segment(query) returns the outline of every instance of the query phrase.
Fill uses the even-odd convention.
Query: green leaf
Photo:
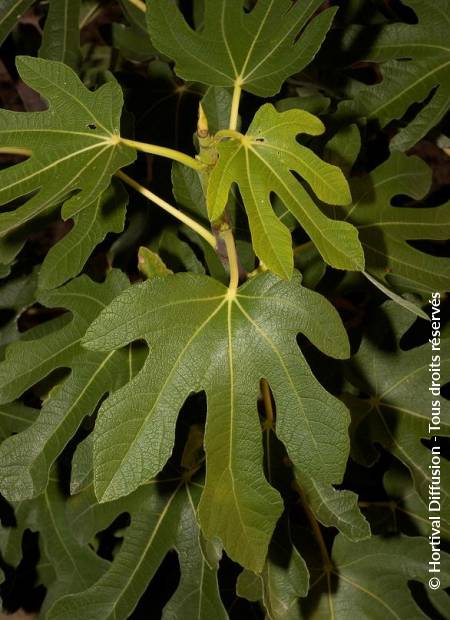
[[[205,3],[204,26],[196,31],[191,29],[174,3],[169,0],[148,0],[147,21],[152,42],[163,53],[176,61],[175,71],[185,80],[195,81],[214,86],[240,86],[245,90],[260,96],[271,96],[277,93],[285,79],[307,66],[317,53],[329,29],[336,9],[328,9],[313,17],[322,2],[317,0],[292,4],[291,0],[260,0],[250,12],[244,12],[244,2],[240,0],[231,3],[226,0]]]
[[[158,243],[158,253],[164,262],[175,271],[189,271],[193,273],[201,274],[205,272],[204,266],[197,257],[194,251],[188,243],[179,238],[175,231],[168,228],[163,231]]]
[[[19,402],[15,402],[7,404],[0,405],[0,442],[15,433],[20,433],[29,427],[36,419],[39,414],[39,410],[28,407]]]
[[[45,23],[41,46],[39,52],[40,57],[50,60],[59,61],[76,69],[79,62],[80,52],[80,30],[79,25],[81,0],[51,0]]]
[[[309,584],[309,574],[306,564],[292,542],[290,535],[288,522],[283,528],[279,525],[270,546],[268,557],[262,572],[259,576],[245,569],[239,576],[237,583],[237,594],[253,601],[260,600],[266,613],[267,620],[301,620],[300,612],[298,604],[298,599],[307,595]]]
[[[41,552],[52,567],[56,578],[50,583],[42,611],[43,617],[50,604],[61,596],[69,593],[82,591],[98,580],[108,567],[108,562],[97,556],[89,545],[79,543],[75,538],[66,517],[66,499],[60,489],[60,482],[54,477],[55,473],[54,469],[45,493],[34,499],[14,504],[15,517],[17,526],[0,529],[0,546],[3,558],[12,566],[16,566],[21,558],[21,550],[22,538],[25,528],[40,533]]]
[[[391,141],[391,149],[404,151],[412,147],[434,127],[445,115],[450,105],[450,86],[448,78],[450,59],[450,49],[448,45],[448,32],[450,21],[447,0],[406,0],[405,4],[413,9],[417,17],[417,23],[409,24],[399,22],[366,27],[351,26],[344,38],[345,49],[356,49],[358,62],[365,61],[381,63],[382,81],[373,86],[365,86],[357,90],[354,100],[342,103],[337,114],[347,117],[364,117],[369,120],[374,120],[383,128],[393,119],[401,119],[413,103],[424,102],[422,108]],[[359,41],[374,41],[362,49]]]
[[[164,276],[173,273],[170,269],[168,269],[158,254],[150,250],[144,246],[140,246],[138,253],[138,267],[140,272],[147,278],[158,276]]]
[[[190,393],[205,390],[209,401],[205,440],[207,465],[206,484],[199,507],[200,522],[207,538],[220,537],[229,556],[258,573],[262,568],[270,536],[281,511],[281,499],[265,480],[262,469],[262,450],[256,404],[261,376],[269,381],[277,406],[277,435],[284,442],[292,462],[318,480],[332,483],[340,480],[345,466],[348,442],[346,429],[347,415],[344,407],[323,389],[313,376],[296,344],[296,334],[301,331],[326,354],[341,358],[348,356],[347,337],[336,311],[323,297],[300,286],[300,277],[286,283],[269,274],[256,277],[242,286],[236,297],[230,296],[226,287],[208,277],[179,274],[161,279],[154,278],[124,293],[104,311],[87,332],[84,343],[94,350],[112,350],[142,337],[149,343],[151,354],[143,368],[134,380],[110,397],[102,406],[94,433],[94,479],[97,497],[103,502],[127,494],[161,470],[172,450],[176,420],[179,410]]]
[[[28,429],[4,441],[0,447],[0,489],[6,498],[13,501],[31,498],[42,492],[46,487],[50,466],[75,432],[86,415],[92,414],[103,395],[121,386],[130,379],[134,371],[130,349],[103,354],[89,352],[80,346],[80,341],[88,325],[109,302],[121,291],[128,286],[127,278],[119,272],[111,272],[105,284],[95,284],[84,276],[57,290],[41,295],[39,300],[48,307],[63,307],[70,310],[72,320],[57,320],[26,333],[26,339],[8,347],[5,361],[0,365],[0,400],[8,403],[56,369],[71,368],[71,375],[55,389],[44,403],[38,418]]]
[[[104,240],[107,234],[111,232],[117,233],[122,232],[125,224],[126,207],[128,200],[128,194],[117,180],[113,179],[112,185],[96,198],[95,202],[73,217],[73,227],[59,242],[55,243],[46,256],[39,273],[39,288],[44,289],[50,289],[58,287],[69,279],[78,275],[84,266],[95,247]]]
[[[70,593],[83,591],[97,581],[108,569],[109,563],[95,554],[92,548],[88,545],[80,545],[76,540],[68,524],[66,516],[66,499],[59,489],[59,481],[51,479],[47,488],[41,496],[32,502],[31,514],[28,524],[31,529],[39,532],[43,540],[43,548],[46,556],[54,569],[57,578],[47,592],[43,612],[49,608],[51,604],[63,595]]]
[[[228,616],[221,600],[217,582],[217,570],[209,566],[202,552],[200,544],[200,533],[196,516],[196,499],[198,502],[198,493],[193,495],[192,488],[186,487],[187,501],[185,501],[176,533],[175,549],[179,557],[181,576],[177,589],[163,610],[162,620],[183,620],[187,618],[197,618],[201,620],[208,620],[212,618],[220,620],[227,620]]]
[[[436,207],[421,207],[391,206],[394,196],[405,195],[418,199],[424,197],[430,186],[431,172],[428,166],[418,157],[408,157],[401,153],[392,153],[388,160],[366,175],[354,178],[351,183],[353,202],[346,210],[345,219],[357,227],[366,258],[366,270],[374,277],[383,283],[427,294],[432,291],[447,290],[450,286],[450,266],[448,258],[433,256],[411,246],[408,242],[418,240],[447,240],[450,236],[450,203]]]
[[[63,202],[62,215],[64,219],[75,216],[93,203],[109,186],[112,175],[119,169],[134,161],[135,151],[119,143],[120,117],[123,99],[121,89],[115,81],[108,82],[94,92],[88,91],[73,71],[61,63],[28,57],[19,57],[16,62],[21,78],[44,97],[49,103],[49,110],[31,113],[0,110],[0,133],[2,146],[30,150],[31,154],[27,160],[0,172],[0,206],[22,197],[29,199],[15,210],[0,214],[0,235],[4,235]]]
[[[21,16],[32,4],[33,0],[0,0],[0,45],[1,45],[9,33],[14,27]]]
[[[351,411],[352,456],[356,461],[369,466],[378,458],[378,451],[373,444],[379,444],[388,450],[408,468],[414,481],[414,485],[424,504],[428,505],[429,495],[431,451],[420,441],[434,435],[428,427],[431,422],[431,401],[436,398],[430,394],[430,375],[429,366],[432,354],[429,343],[404,351],[399,343],[402,336],[410,326],[413,319],[410,314],[392,302],[383,304],[383,312],[377,316],[376,342],[368,335],[362,342],[359,352],[351,359],[349,375],[350,382],[367,396],[363,398],[348,394],[344,398]],[[450,488],[446,481],[450,480],[450,464],[443,458],[441,464],[442,488],[442,517],[450,521],[450,503],[448,499]],[[441,396],[441,428],[439,435],[450,436],[450,402]],[[441,372],[443,378],[450,367],[450,360],[448,340],[442,338],[440,356]],[[397,343],[394,348],[387,346],[393,334]]]
[[[128,25],[116,23],[112,23],[112,29],[113,47],[118,48],[124,57],[134,61],[145,62],[157,55],[157,53],[151,42],[146,26],[145,20],[142,11],[131,3],[129,0],[120,0],[121,7],[128,21]]]
[[[326,161],[342,169],[346,176],[349,176],[352,169],[355,163],[361,148],[361,138],[359,130],[356,124],[351,124],[340,129],[326,144],[323,155]]]
[[[207,566],[200,551],[199,534],[194,512],[198,496],[198,488],[181,485],[174,487],[160,483],[141,489],[128,506],[131,513],[131,524],[124,533],[124,540],[108,571],[90,588],[79,594],[65,597],[57,602],[48,614],[48,620],[71,620],[81,616],[87,620],[126,618],[132,611],[169,549],[176,549],[180,559],[181,579],[173,598],[166,606],[163,617],[169,619],[192,617],[207,620],[213,616],[221,619],[226,617],[218,592],[216,571]],[[100,509],[108,508],[104,504]]]
[[[305,606],[305,618],[310,618],[313,611],[315,620],[327,620],[331,617],[337,620],[346,620],[350,618],[370,618],[370,620],[382,620],[388,617],[401,619],[410,618],[428,620],[429,616],[422,611],[413,599],[409,585],[410,580],[427,584],[429,577],[427,569],[430,558],[430,546],[425,538],[401,536],[394,538],[373,537],[367,541],[352,543],[339,534],[334,542],[332,556],[333,566],[330,578],[324,571],[318,573],[310,594],[311,607]],[[442,590],[450,583],[450,572],[443,567],[440,577]],[[444,566],[447,555],[442,551]]]
[[[70,484],[70,491],[71,495],[79,493],[92,484],[93,472],[93,435],[92,433],[78,444],[73,456],[72,461]]]
[[[293,267],[290,231],[274,215],[271,201],[271,193],[275,193],[303,227],[315,244],[325,261],[336,268],[354,270],[360,270],[364,267],[363,253],[356,230],[347,223],[330,220],[317,207],[307,191],[291,172],[297,173],[306,181],[320,200],[337,205],[345,205],[351,201],[348,185],[340,169],[321,160],[309,149],[297,143],[296,137],[300,132],[319,136],[324,130],[324,126],[318,118],[304,111],[294,110],[278,113],[271,104],[265,104],[258,111],[245,136],[236,133],[236,138],[218,144],[219,160],[211,173],[208,189],[208,212],[212,220],[217,219],[224,210],[232,183],[238,183],[249,221],[254,250],[267,267],[282,277],[291,277]]]
[[[337,527],[349,540],[356,541],[363,540],[370,537],[370,529],[369,525],[361,513],[358,506],[358,496],[353,492],[346,490],[336,490],[331,485],[327,485],[315,480],[310,476],[297,472],[297,479],[299,480],[302,492],[308,504],[309,509],[313,512],[317,519],[326,527]]]
[[[226,129],[228,126],[230,116],[232,101],[232,95],[229,89],[217,87],[209,87],[201,101],[201,104],[208,120],[208,126],[210,134],[213,135],[218,131],[222,129]]]
[[[18,339],[20,335],[17,326],[17,321],[20,315],[25,309],[33,304],[36,298],[37,272],[35,269],[31,274],[10,279],[3,284],[0,289],[0,310],[4,310],[13,311],[13,316],[0,328],[0,346],[3,347],[11,342]]]

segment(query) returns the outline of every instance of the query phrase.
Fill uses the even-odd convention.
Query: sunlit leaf
[[[291,277],[293,266],[291,236],[288,229],[274,214],[270,195],[276,194],[309,235],[326,262],[340,269],[359,270],[364,266],[363,252],[355,228],[348,223],[334,221],[326,217],[316,205],[305,187],[298,181],[293,172],[305,180],[321,201],[337,205],[345,205],[351,201],[348,185],[340,169],[323,161],[309,149],[295,141],[300,132],[316,136],[324,132],[324,126],[318,118],[302,110],[294,110],[278,113],[271,104],[265,104],[259,110],[245,135],[238,134],[230,140],[218,144],[219,160],[210,177],[208,188],[208,212],[212,220],[217,219],[224,211],[232,183],[238,184],[249,221],[254,250],[267,267],[282,277]]]

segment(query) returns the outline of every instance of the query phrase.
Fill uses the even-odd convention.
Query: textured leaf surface
[[[311,62],[320,47],[331,24],[335,10],[330,8],[311,19],[321,4],[321,0],[311,0],[293,3],[289,0],[260,0],[250,12],[244,11],[244,2],[240,0],[219,0],[205,3],[204,27],[196,31],[191,29],[174,3],[169,0],[148,0],[148,26],[153,44],[162,52],[176,61],[176,71],[181,78],[214,86],[241,86],[246,90],[260,96],[268,96],[276,94],[287,77],[301,70]]]
[[[218,592],[216,571],[206,565],[199,546],[199,532],[194,515],[199,489],[182,485],[170,488],[153,484],[147,486],[125,501],[131,514],[131,524],[126,531],[124,540],[108,571],[91,587],[78,595],[68,596],[57,602],[49,612],[48,620],[71,620],[81,616],[87,620],[125,618],[129,616],[168,551],[175,547],[180,557],[181,579],[177,590],[164,611],[164,618],[179,619],[189,617],[207,620],[212,617],[227,618]],[[98,507],[96,511],[103,512],[112,520],[115,508],[120,511],[124,501],[120,501]]]
[[[85,416],[92,414],[103,395],[125,383],[133,374],[131,351],[125,350],[104,354],[90,352],[80,346],[80,341],[90,323],[107,304],[121,291],[128,286],[127,278],[119,272],[112,272],[104,285],[95,284],[86,277],[82,277],[66,286],[41,296],[40,302],[50,307],[64,307],[71,311],[71,321],[65,315],[26,334],[26,340],[13,344],[8,348],[5,361],[0,365],[0,399],[4,402],[11,401],[54,370],[60,368],[71,368],[71,375],[55,389],[45,402],[38,418],[28,429],[7,439],[0,447],[0,489],[7,499],[15,501],[33,497],[44,491],[48,478],[49,468],[76,430]]]
[[[324,484],[304,474],[296,475],[300,479],[302,491],[310,509],[321,523],[328,527],[337,527],[349,540],[356,541],[363,540],[370,537],[370,529],[369,525],[361,513],[358,506],[358,497],[355,493],[345,490],[336,490],[330,485]]]
[[[0,549],[5,560],[13,566],[18,564],[21,557],[22,537],[26,528],[39,533],[42,546],[41,553],[57,577],[47,584],[49,588],[42,611],[43,616],[49,606],[63,594],[82,591],[98,580],[108,567],[108,562],[98,557],[89,545],[79,543],[75,538],[66,516],[66,502],[53,469],[50,481],[45,491],[38,498],[14,504],[16,524],[14,527],[0,528]]]
[[[364,117],[370,120],[376,120],[382,128],[393,119],[401,119],[413,103],[425,102],[422,108],[391,141],[391,148],[404,151],[413,146],[440,121],[449,108],[450,102],[450,83],[448,78],[450,63],[450,49],[448,41],[448,32],[450,25],[450,14],[447,0],[406,0],[405,4],[413,9],[417,17],[417,24],[391,23],[381,27],[377,24],[369,27],[351,26],[344,39],[345,48],[358,50],[358,63],[362,60],[381,63],[383,80],[374,86],[366,86],[359,89],[354,99],[341,105],[340,114],[351,117]],[[358,42],[363,40],[374,41],[363,50]]]
[[[219,537],[231,557],[257,572],[261,570],[271,534],[281,511],[281,499],[265,480],[262,469],[261,432],[256,407],[260,378],[266,377],[277,403],[277,435],[284,443],[293,462],[320,481],[335,482],[341,479],[347,455],[346,411],[314,378],[298,348],[295,335],[301,331],[326,354],[341,358],[348,355],[347,337],[336,311],[322,296],[301,287],[298,275],[289,283],[267,274],[253,279],[241,287],[236,297],[229,297],[227,288],[207,276],[180,275],[153,278],[142,285],[133,287],[111,304],[87,332],[85,342],[92,350],[111,350],[143,337],[149,344],[151,353],[142,370],[133,381],[110,397],[102,406],[94,436],[94,477],[97,496],[103,501],[125,495],[161,470],[172,450],[176,420],[180,408],[190,393],[206,390],[208,402],[208,418],[206,429],[207,478],[199,509],[201,526],[208,538]]]
[[[302,226],[313,241],[326,262],[340,269],[360,270],[364,265],[363,253],[356,229],[348,223],[334,221],[326,217],[315,204],[309,194],[292,172],[296,173],[303,178],[321,201],[337,205],[345,205],[351,201],[348,185],[340,169],[321,160],[309,149],[297,143],[296,136],[301,133],[320,135],[324,130],[323,123],[316,117],[299,109],[278,113],[270,103],[260,107],[245,136],[237,134],[237,138],[218,144],[219,160],[212,172],[208,186],[208,211],[212,220],[217,219],[224,210],[232,183],[238,183],[249,221],[255,252],[267,267],[282,277],[290,277],[293,267],[291,237],[288,229],[274,214],[270,195],[274,192]]]
[[[40,57],[51,60],[59,61],[76,69],[79,61],[80,51],[80,30],[79,28],[81,0],[51,0],[45,23],[42,41],[39,53]]]
[[[348,542],[342,535],[338,535],[333,545],[332,559],[334,564],[328,586],[325,573],[319,574],[311,592],[311,599],[314,611],[314,618],[318,620],[347,620],[351,617],[377,620],[413,618],[419,620],[426,620],[430,617],[422,611],[412,597],[408,582],[413,581],[426,583],[429,577],[426,569],[430,556],[428,541],[422,538],[401,536],[394,538],[373,537],[369,540],[357,543]],[[441,574],[441,588],[450,582],[450,572],[444,568]],[[311,618],[312,608],[309,614],[305,613],[304,618]],[[443,552],[443,560],[447,557]]]
[[[237,594],[254,601],[260,600],[265,609],[267,620],[301,620],[298,599],[307,595],[309,584],[309,574],[305,562],[293,544],[290,537],[289,528],[278,527],[270,546],[269,553],[262,573],[258,575],[245,569],[239,576],[237,583]]]
[[[383,305],[384,313],[378,317],[377,342],[372,341],[369,336],[365,338],[357,355],[352,359],[350,381],[369,397],[363,399],[349,394],[344,398],[352,412],[352,455],[358,461],[370,466],[379,455],[373,444],[379,444],[391,452],[408,467],[422,501],[427,505],[431,478],[431,451],[420,440],[430,436],[428,426],[431,421],[430,406],[434,397],[429,393],[431,352],[429,343],[406,351],[397,344],[393,350],[383,350],[393,331],[397,343],[412,323],[411,315],[391,302]],[[449,493],[450,467],[446,460],[442,458],[441,467],[442,495],[441,504],[443,518],[450,521],[450,506]],[[441,396],[441,435],[450,437],[450,410],[449,401]],[[448,339],[442,339],[440,358],[442,377],[448,376],[450,360]]]
[[[87,90],[73,71],[61,63],[28,57],[18,57],[17,66],[22,79],[44,97],[49,103],[49,110],[31,113],[0,110],[0,138],[3,146],[31,151],[31,155],[26,161],[0,172],[0,205],[7,205],[12,201],[22,197],[29,198],[15,210],[0,214],[0,235],[4,235],[65,201],[62,211],[63,218],[72,217],[91,205],[100,194],[109,186],[111,177],[118,169],[132,162],[135,157],[134,150],[119,144],[120,118],[123,99],[121,89],[115,81],[111,81],[93,92]]]

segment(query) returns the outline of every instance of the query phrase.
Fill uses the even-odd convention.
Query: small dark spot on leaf
[[[97,128],[96,124],[94,123],[89,123],[87,126],[89,129],[94,130]]]

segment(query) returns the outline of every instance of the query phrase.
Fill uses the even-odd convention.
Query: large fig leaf
[[[431,355],[429,343],[404,351],[399,343],[402,336],[410,326],[413,318],[408,312],[390,301],[383,305],[384,313],[377,316],[377,326],[376,343],[369,335],[364,340],[357,355],[351,359],[349,379],[366,396],[361,398],[347,393],[345,400],[351,411],[352,456],[355,460],[369,466],[378,458],[378,451],[373,444],[378,444],[390,451],[407,466],[414,481],[414,485],[424,504],[428,505],[429,495],[431,452],[421,441],[434,435],[428,430],[431,419],[431,401],[435,399],[429,391],[431,377],[429,370]],[[450,467],[446,459],[441,460],[441,500],[442,518],[450,523],[450,488],[448,482],[450,478]],[[437,435],[450,436],[450,403],[443,395],[440,399],[441,415],[441,429]],[[448,376],[450,366],[449,339],[442,339],[440,355],[441,373],[442,377]],[[383,350],[393,334],[397,343],[394,349]]]
[[[259,96],[270,96],[276,94],[287,77],[300,71],[311,62],[320,47],[331,24],[336,9],[329,9],[312,18],[321,4],[321,0],[311,0],[293,3],[289,0],[259,0],[251,11],[245,11],[243,0],[218,0],[206,2],[203,28],[196,31],[191,29],[172,0],[148,0],[148,26],[153,44],[163,53],[176,61],[176,71],[181,78],[214,86],[239,86]]]
[[[13,344],[7,349],[6,360],[0,364],[0,401],[7,403],[18,397],[28,389],[57,369],[70,368],[72,372],[64,382],[52,390],[50,397],[46,399],[36,421],[25,430],[5,440],[0,447],[0,488],[6,498],[15,501],[31,498],[41,493],[46,487],[50,467],[77,429],[85,416],[92,414],[103,395],[119,387],[131,379],[133,368],[130,361],[131,351],[121,350],[106,354],[88,351],[80,346],[80,341],[90,323],[107,304],[129,284],[127,278],[119,272],[111,272],[104,284],[96,284],[84,276],[59,289],[42,295],[39,299],[47,307],[66,307],[71,313],[71,321],[66,314],[25,334],[21,341]]]
[[[351,182],[353,201],[351,206],[346,208],[345,220],[351,222],[357,227],[361,243],[364,249],[367,271],[378,279],[405,289],[416,290],[427,293],[437,290],[448,290],[450,286],[450,264],[447,258],[433,256],[411,246],[408,242],[422,240],[447,240],[450,236],[450,203],[435,207],[409,207],[392,205],[393,198],[399,195],[406,195],[418,199],[423,198],[429,190],[431,179],[431,171],[423,161],[416,157],[408,157],[401,153],[393,153],[388,160],[366,175],[354,178]]]
[[[167,553],[172,549],[176,549],[180,561],[181,577],[178,588],[164,609],[163,616],[165,620],[181,620],[185,618],[197,618],[201,620],[208,620],[212,617],[224,620],[227,616],[219,595],[217,580],[217,570],[208,566],[202,553],[195,513],[200,489],[196,486],[166,485],[162,483],[146,485],[129,498],[98,506],[94,496],[86,497],[76,526],[86,541],[91,534],[107,524],[122,510],[130,511],[131,524],[125,532],[123,542],[110,567],[95,584],[81,593],[64,597],[55,603],[48,615],[48,620],[72,620],[81,616],[87,620],[112,620],[129,616]],[[97,520],[85,519],[90,506],[97,512]],[[90,495],[86,489],[81,495]],[[76,502],[80,499],[76,497],[72,499]]]
[[[0,171],[0,205],[6,205],[19,198],[26,198],[25,203],[13,210],[0,214],[0,237],[65,201],[61,215],[66,219],[75,215],[93,204],[96,198],[110,185],[111,177],[116,171],[135,160],[135,151],[120,143],[120,117],[123,100],[122,92],[116,81],[110,81],[94,92],[89,92],[70,68],[58,62],[20,56],[17,61],[18,70],[23,80],[43,96],[49,103],[48,110],[30,113],[0,110],[0,138],[2,146],[32,153],[26,161]]]
[[[394,119],[401,119],[413,104],[424,103],[419,112],[405,122],[403,127],[391,141],[391,148],[404,151],[411,147],[442,119],[450,106],[450,82],[448,78],[450,62],[450,49],[448,43],[448,32],[450,24],[448,0],[406,0],[405,4],[413,9],[417,17],[417,23],[409,24],[399,22],[383,25],[351,26],[343,39],[345,49],[356,51],[358,62],[365,61],[381,63],[382,81],[372,86],[363,86],[355,91],[354,99],[342,103],[337,114],[350,118],[362,117],[375,121],[382,127]],[[361,40],[370,42],[361,50]]]
[[[429,616],[422,611],[412,596],[409,585],[410,580],[427,584],[429,576],[427,572],[428,562],[430,558],[429,543],[425,538],[403,536],[387,538],[375,536],[368,540],[356,543],[349,542],[340,534],[334,541],[332,555],[333,566],[329,571],[317,570],[312,575],[314,581],[307,602],[302,605],[304,619],[314,617],[315,620],[348,620],[348,618],[366,618],[372,620],[384,620],[388,617],[401,619],[428,620]],[[444,567],[441,573],[441,588],[445,588],[450,582],[450,573]],[[443,551],[443,563],[448,556]]]
[[[102,405],[94,436],[94,483],[99,501],[107,501],[127,494],[161,470],[171,453],[178,412],[190,393],[206,390],[208,402],[208,416],[205,439],[207,466],[206,484],[199,506],[200,521],[207,538],[220,537],[230,556],[256,572],[261,571],[271,534],[282,509],[280,497],[266,480],[262,468],[261,432],[256,407],[260,378],[266,377],[277,403],[277,435],[284,443],[291,459],[298,467],[324,483],[332,483],[341,479],[347,456],[347,415],[344,407],[321,387],[310,371],[296,343],[296,336],[300,331],[325,353],[341,359],[349,354],[347,337],[336,311],[322,296],[300,286],[300,276],[287,283],[268,273],[257,277],[242,286],[236,295],[231,295],[226,287],[208,277],[179,274],[162,278],[154,278],[124,293],[104,311],[87,332],[84,343],[95,351],[113,350],[135,340],[145,338],[152,350],[143,368],[133,381],[113,395]]]
[[[282,277],[291,277],[293,266],[290,231],[274,214],[270,196],[274,192],[299,222],[315,244],[325,261],[336,268],[354,270],[364,269],[363,251],[358,240],[358,233],[352,225],[327,218],[315,204],[307,191],[294,175],[293,171],[305,180],[320,200],[336,205],[347,205],[351,200],[348,185],[340,169],[321,160],[309,149],[296,141],[296,137],[300,132],[319,136],[324,130],[323,123],[316,117],[302,110],[290,110],[279,114],[271,104],[265,104],[258,111],[245,135],[240,134],[228,141],[223,141],[218,145],[219,159],[211,174],[208,186],[208,211],[212,220],[217,219],[225,208],[232,183],[238,183],[249,220],[254,250],[267,267]]]

